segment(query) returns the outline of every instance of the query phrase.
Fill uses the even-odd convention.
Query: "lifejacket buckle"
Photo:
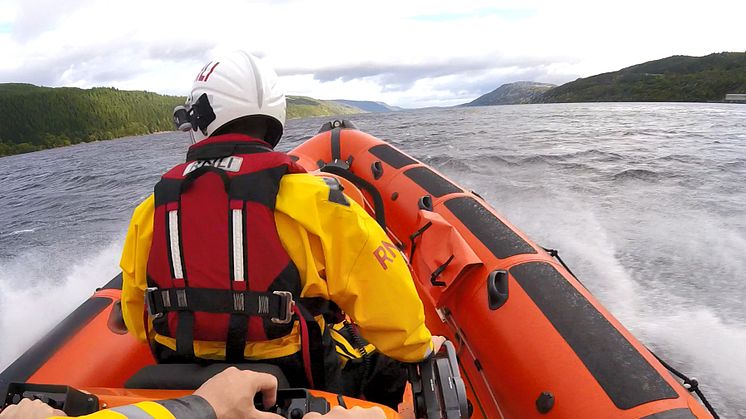
[[[285,309],[282,318],[274,317],[270,319],[272,323],[279,324],[286,324],[290,323],[293,319],[293,309],[295,305],[293,298],[292,293],[287,291],[274,291],[273,294],[277,295],[285,299],[284,307]]]
[[[159,289],[156,287],[150,287],[146,289],[145,296],[145,303],[149,316],[153,317],[153,319],[157,319],[163,317],[164,312],[157,312],[156,309],[155,297],[156,293]]]

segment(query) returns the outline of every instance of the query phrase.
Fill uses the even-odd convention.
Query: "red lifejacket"
[[[147,265],[148,288],[146,302],[156,333],[176,339],[176,353],[181,357],[194,358],[193,340],[226,342],[226,360],[242,361],[246,342],[262,341],[287,335],[293,329],[293,303],[299,300],[301,287],[298,270],[282,246],[274,221],[274,208],[281,178],[287,173],[306,172],[285,154],[273,151],[266,143],[243,135],[229,134],[206,139],[190,148],[185,162],[167,171],[155,187],[155,210],[152,242]]]

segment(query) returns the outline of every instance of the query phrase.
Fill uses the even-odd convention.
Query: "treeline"
[[[703,57],[675,56],[636,65],[617,71],[580,79],[554,88],[544,93],[536,102],[600,102],[623,101],[680,101],[699,102],[722,101],[727,93],[746,93],[746,52],[725,52],[712,54]]]
[[[183,97],[167,96],[141,91],[123,91],[113,88],[97,88],[89,89],[40,87],[28,84],[0,84],[0,156],[22,153],[78,143],[111,139],[125,136],[146,134],[173,129],[171,118],[173,108],[184,101]]]
[[[185,98],[140,91],[123,91],[113,88],[96,88],[90,89],[41,87],[29,84],[0,84],[0,156],[23,153],[84,142],[107,140],[126,136],[146,134],[174,129],[171,117],[173,108],[184,103]],[[364,112],[360,109],[332,101],[319,100],[306,97],[288,96],[287,118],[328,115],[337,115]]]

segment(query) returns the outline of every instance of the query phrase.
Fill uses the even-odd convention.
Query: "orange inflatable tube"
[[[647,417],[710,417],[709,413],[677,382],[645,347],[636,339],[559,263],[501,216],[475,193],[465,190],[436,171],[381,140],[354,129],[329,126],[330,130],[319,134],[288,153],[309,170],[320,169],[345,177],[361,189],[366,198],[368,209],[383,208],[385,226],[410,262],[418,290],[425,305],[428,326],[433,332],[447,336],[457,347],[460,366],[475,417],[495,418],[562,417],[566,418]]]

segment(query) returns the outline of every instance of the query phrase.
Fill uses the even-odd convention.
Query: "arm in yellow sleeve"
[[[145,326],[143,322],[144,296],[147,285],[147,278],[146,269],[153,231],[154,198],[152,194],[146,199],[135,209],[129,226],[120,263],[123,275],[122,296],[122,312],[125,323],[129,332],[142,341],[147,341]]]
[[[432,349],[431,335],[424,322],[424,310],[404,257],[392,243],[378,224],[356,203],[350,199],[341,199],[338,186],[311,175],[303,174],[283,177],[275,209],[295,221],[307,235],[295,233],[288,222],[281,217],[278,227],[287,250],[304,276],[306,297],[326,297],[341,307],[357,324],[363,336],[383,353],[395,359],[406,362],[417,362],[428,356]]]
[[[332,284],[338,278],[329,278],[331,298],[351,317],[358,326],[363,337],[373,344],[385,355],[403,362],[417,362],[427,357],[432,352],[431,334],[425,325],[424,309],[414,285],[412,277],[403,256],[377,223],[366,213],[357,213],[357,222],[368,237],[357,244],[358,250],[353,263],[341,280],[344,284],[342,289],[332,293]],[[347,244],[353,249],[352,243]]]
[[[206,400],[199,396],[192,395],[181,398],[155,401],[146,401],[131,405],[126,405],[104,410],[91,414],[78,417],[89,419],[173,419],[177,418],[182,419],[215,419],[216,415],[214,410]],[[55,417],[52,419],[62,419],[62,417]]]

